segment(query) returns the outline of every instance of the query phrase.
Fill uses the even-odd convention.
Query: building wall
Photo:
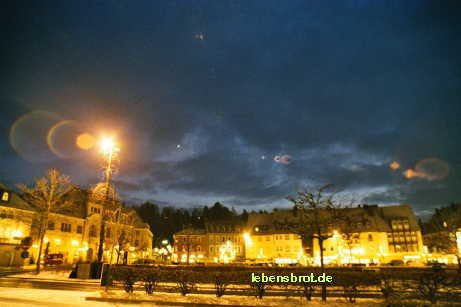
[[[339,232],[335,234],[330,238],[324,241],[324,263],[345,264],[352,263],[377,264],[388,263],[393,260],[401,260],[405,262],[412,261],[412,262],[421,263],[422,259],[421,255],[423,251],[422,239],[420,231],[412,231],[408,233],[409,238],[408,243],[415,246],[404,251],[395,251],[395,242],[389,242],[389,233],[385,232],[364,232],[356,233],[353,238],[346,238]],[[319,264],[320,250],[318,240],[313,239],[314,263]]]
[[[233,232],[231,233],[209,233],[208,236],[208,258],[207,256],[209,262],[225,262],[244,261],[244,253],[245,253],[242,234]]]
[[[0,266],[20,266],[26,264],[28,260],[21,258],[22,249],[18,248],[22,239],[32,235],[32,231],[31,227],[33,219],[33,213],[29,211],[10,207],[0,206]]]
[[[89,203],[88,208],[89,215],[86,219],[62,214],[50,213],[49,217],[48,226],[44,240],[42,256],[48,245],[48,253],[62,253],[64,257],[64,262],[70,264],[79,261],[92,261],[96,259],[99,242],[101,215],[97,209],[102,207]],[[34,240],[33,244],[29,251],[32,261],[37,261],[39,242],[37,234],[33,232],[32,224],[36,213],[32,211],[19,209],[12,207],[0,206],[0,265],[23,265],[30,260],[20,258],[21,251],[17,248],[24,237],[31,236]],[[130,263],[138,258],[149,258],[152,254],[152,243],[153,235],[148,228],[124,224],[116,227],[125,230],[129,244],[126,248],[130,256]],[[117,253],[112,247],[115,239],[114,228],[111,237],[106,238],[104,258],[106,262],[111,259],[111,252]],[[117,257],[113,255],[113,262]],[[107,224],[111,227],[111,223]]]
[[[181,263],[187,263],[188,259],[190,263],[195,263],[210,262],[209,258],[208,249],[208,236],[205,234],[175,234],[174,237],[174,248],[173,261]]]
[[[278,234],[263,234],[245,235],[245,255],[247,261],[262,262],[271,262],[283,264],[296,263],[302,263],[304,255],[302,245],[302,241],[300,235],[289,233],[280,233]]]

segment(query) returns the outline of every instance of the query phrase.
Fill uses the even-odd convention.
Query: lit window
[[[9,193],[5,191],[5,192],[2,193],[2,197],[1,200],[6,202],[7,201],[9,200]]]

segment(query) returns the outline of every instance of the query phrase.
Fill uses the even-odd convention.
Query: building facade
[[[217,223],[209,225],[204,229],[186,229],[175,234],[175,251],[177,262],[187,262],[187,251],[204,262],[244,262],[248,263],[307,264],[316,265],[320,264],[320,252],[319,243],[314,234],[313,224],[306,222],[305,218],[291,210],[279,210],[269,213],[251,213],[246,224],[234,226],[223,223]],[[383,264],[397,260],[408,264],[412,263],[419,264],[426,262],[424,251],[421,231],[416,218],[410,206],[404,205],[381,207],[374,205],[364,205],[353,208],[345,208],[337,209],[336,217],[331,219],[326,225],[321,225],[324,234],[327,238],[323,242],[324,263],[335,265],[345,265],[357,263],[364,264]]]
[[[61,254],[64,263],[72,264],[81,261],[96,261],[100,238],[100,233],[102,210],[102,205],[91,201],[86,190],[74,189],[69,196],[73,201],[72,211],[64,212],[50,212],[48,220],[42,254]],[[2,195],[8,194],[10,197],[3,197],[0,203],[0,251],[4,251],[0,257],[0,265],[22,265],[37,261],[39,244],[37,231],[38,227],[38,216],[31,205],[26,202],[17,194],[4,186],[0,186]],[[133,209],[128,209],[118,205],[108,213],[115,218],[108,218],[105,229],[105,238],[103,258],[104,262],[132,262],[138,259],[151,257],[153,235],[148,226],[139,217]],[[32,237],[33,245],[27,250],[28,257],[20,257],[21,252],[19,246],[22,240],[27,237]]]

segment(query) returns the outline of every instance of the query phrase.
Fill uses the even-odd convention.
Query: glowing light
[[[35,249],[39,247],[38,244],[34,244],[33,243],[32,248],[36,248]]]
[[[247,246],[252,246],[253,242],[251,237],[250,234],[245,232],[244,234],[243,232],[243,235],[244,241]]]
[[[396,170],[400,168],[400,164],[396,161],[394,161],[390,163],[389,166],[392,170]]]
[[[60,245],[61,243],[61,239],[57,238],[54,240],[54,241],[56,245]]]
[[[164,241],[163,239],[161,243],[164,245],[167,245],[169,243],[168,240],[164,239]]]
[[[79,241],[75,240],[72,240],[71,242],[72,246],[78,246],[79,245]]]
[[[134,251],[135,249],[135,247],[131,246],[129,247],[129,251]]]
[[[91,149],[95,145],[96,141],[95,137],[92,135],[88,133],[83,133],[79,135],[78,135],[76,139],[76,144],[80,149],[87,150]]]
[[[403,173],[404,175],[407,179],[410,179],[421,176],[415,171],[411,169],[408,169]]]
[[[235,259],[236,254],[235,249],[232,243],[233,242],[227,241],[226,243],[220,246],[219,251],[220,252],[219,261],[225,263],[229,263]]]
[[[112,152],[115,148],[115,143],[113,139],[114,138],[107,137],[103,137],[100,143],[100,145],[102,152],[106,154]]]
[[[23,232],[20,230],[15,230],[12,232],[12,236],[16,238],[22,237],[23,236]]]

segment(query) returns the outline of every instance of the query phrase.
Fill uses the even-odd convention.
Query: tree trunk
[[[458,268],[458,272],[461,273],[461,257],[459,253],[457,255]]]
[[[321,273],[323,273],[325,272],[324,267],[324,257],[323,244],[323,240],[321,237],[321,235],[319,235],[318,241],[319,239],[320,257]],[[327,297],[327,291],[326,286],[323,282],[321,288],[321,295],[322,301],[326,301]]]
[[[101,263],[103,259],[103,247],[105,239],[105,222],[103,219],[101,222],[99,241],[98,252],[97,257],[97,261]],[[101,215],[101,219],[103,218]]]
[[[41,265],[41,258],[43,246],[44,239],[46,232],[47,226],[47,217],[45,217],[40,226],[39,235],[40,242],[39,243],[38,254],[36,264],[36,274],[38,274],[40,273]]]

